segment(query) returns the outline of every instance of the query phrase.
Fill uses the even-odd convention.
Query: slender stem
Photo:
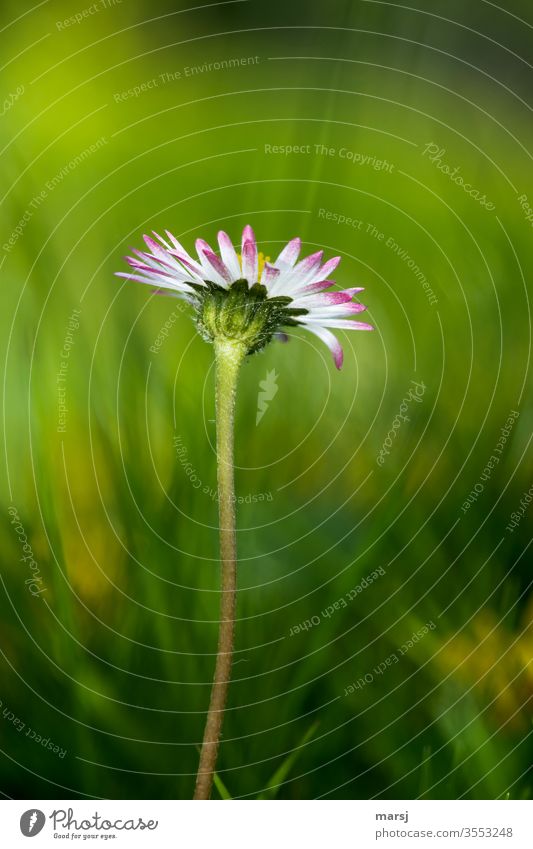
[[[239,371],[247,350],[242,343],[225,340],[215,341],[216,371],[216,419],[217,441],[217,467],[219,510],[221,576],[221,596],[219,633],[217,655],[209,708],[207,716],[195,788],[194,799],[210,799],[232,665],[236,601],[236,551],[234,473],[234,414],[236,389]]]

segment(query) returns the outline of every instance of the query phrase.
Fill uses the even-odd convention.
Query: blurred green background
[[[301,235],[305,248],[343,256],[336,278],[341,287],[361,285],[375,334],[343,334],[345,365],[337,374],[328,351],[304,331],[250,359],[243,371],[237,410],[236,447],[240,565],[236,662],[219,761],[220,776],[232,797],[325,798],[523,798],[531,795],[532,601],[529,593],[531,509],[524,497],[531,485],[530,303],[527,294],[533,250],[526,203],[533,205],[531,158],[531,8],[529,3],[425,3],[422,11],[375,2],[285,3],[248,0],[189,9],[182,3],[109,2],[24,4],[4,2],[1,141],[2,182],[1,239],[4,446],[0,640],[0,791],[7,797],[191,798],[213,668],[218,610],[217,514],[215,494],[213,355],[177,302],[113,277],[130,245],[141,247],[142,233],[168,228],[188,246],[225,228],[237,243],[244,223],[252,223],[264,253],[274,258],[288,238]],[[425,386],[420,402],[411,401],[382,466],[376,461],[413,380]],[[278,390],[256,426],[260,384],[273,369]],[[511,411],[517,412],[497,460],[486,470]],[[336,603],[380,567],[379,577],[344,605]],[[435,626],[401,655],[401,647],[428,622]],[[473,198],[453,178],[456,173],[480,193]],[[302,145],[300,152],[272,152],[274,146]]]

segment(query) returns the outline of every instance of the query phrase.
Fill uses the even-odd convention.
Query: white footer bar
[[[375,847],[407,847],[413,849],[456,847],[507,847],[511,849],[529,849],[533,846],[532,829],[533,801],[351,801],[243,801],[198,803],[190,801],[135,800],[131,801],[88,801],[6,800],[0,802],[0,844],[7,847],[30,846],[35,847],[85,845],[128,847],[197,847],[208,849],[329,849],[334,845],[340,849]],[[27,842],[35,837],[35,844]]]

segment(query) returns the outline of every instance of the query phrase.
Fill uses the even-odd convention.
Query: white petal
[[[133,280],[153,286],[181,292],[193,294],[193,291],[186,284],[182,284],[161,278],[156,280],[144,276],[139,274],[122,272],[116,272],[114,276],[122,277],[128,280]]]
[[[347,319],[335,318],[330,319],[325,317],[319,317],[313,318],[311,313],[311,315],[298,316],[298,322],[308,325],[320,325],[333,328],[351,330],[374,330],[373,326],[364,322],[360,322]]]
[[[337,368],[340,369],[343,362],[343,350],[341,345],[337,338],[328,330],[319,326],[306,326],[306,329],[313,333],[325,343],[333,354],[334,361]]]
[[[286,265],[290,268],[294,267],[299,255],[301,248],[301,238],[294,238],[285,246],[279,255],[275,263],[275,266]]]
[[[270,295],[272,295],[277,281],[281,273],[279,269],[276,268],[269,263],[265,262],[260,282],[266,287]]]
[[[243,278],[247,280],[250,286],[254,285],[258,279],[258,262],[257,247],[255,241],[249,240],[244,242],[242,250],[242,272]]]
[[[230,238],[224,231],[219,231],[218,236],[218,242],[222,259],[229,271],[234,281],[239,280],[242,276],[242,272],[238,257]]]

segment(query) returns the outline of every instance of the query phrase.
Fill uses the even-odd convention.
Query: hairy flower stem
[[[209,708],[207,716],[195,788],[194,799],[210,799],[232,665],[236,602],[236,551],[234,473],[234,416],[236,389],[239,370],[246,353],[246,347],[241,342],[225,339],[215,339],[216,373],[216,401],[217,463],[220,539],[221,585],[220,622],[217,655]]]

